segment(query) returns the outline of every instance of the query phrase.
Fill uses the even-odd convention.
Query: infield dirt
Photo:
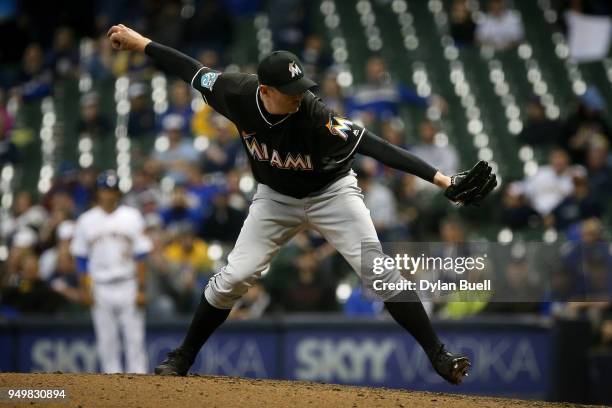
[[[323,407],[327,408],[350,407],[451,407],[455,408],[542,407],[578,407],[582,405],[445,394],[418,392],[390,389],[347,386],[289,381],[263,380],[211,376],[165,377],[147,375],[59,374],[30,374],[0,373],[0,387],[4,394],[0,400],[0,408],[28,406],[53,407],[157,407],[169,408],[208,407],[230,408],[235,407]],[[63,389],[68,396],[64,401],[18,401],[6,399],[6,388],[31,389]]]

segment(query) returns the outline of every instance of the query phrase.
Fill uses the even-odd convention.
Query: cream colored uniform
[[[93,285],[93,296],[92,317],[96,336],[98,352],[102,371],[106,373],[122,372],[120,330],[125,342],[126,372],[139,373],[147,373],[147,360],[145,348],[145,311],[136,305],[136,299],[138,288],[136,276],[136,257],[145,255],[151,250],[152,244],[144,233],[144,219],[138,210],[125,206],[119,206],[114,212],[108,213],[99,207],[95,207],[84,213],[78,218],[71,247],[72,254],[76,257],[87,258],[87,271],[91,277]]]

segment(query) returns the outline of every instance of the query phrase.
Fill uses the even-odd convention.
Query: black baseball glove
[[[494,189],[497,184],[496,176],[492,169],[486,161],[479,161],[471,170],[462,172],[455,175],[451,176],[451,185],[445,191],[445,196],[452,201],[465,206],[472,205],[479,205],[482,200]]]

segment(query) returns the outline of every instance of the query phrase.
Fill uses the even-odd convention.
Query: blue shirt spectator
[[[354,92],[347,100],[347,112],[349,117],[368,115],[375,120],[386,120],[398,116],[401,104],[411,104],[425,109],[429,104],[428,99],[420,96],[413,90],[398,82],[392,81],[386,69],[385,63],[382,58],[375,56],[368,60],[366,68],[367,82],[364,84],[356,86]]]

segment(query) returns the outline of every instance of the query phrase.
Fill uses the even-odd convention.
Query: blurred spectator
[[[34,252],[25,252],[19,261],[17,275],[13,277],[12,281],[9,286],[3,289],[1,298],[3,306],[8,306],[22,313],[31,314],[51,314],[56,312],[66,305],[66,301],[64,297],[52,289],[49,284],[39,277],[38,264],[38,258]]]
[[[549,156],[549,164],[541,167],[537,170],[536,174],[525,180],[525,193],[531,205],[539,214],[543,216],[547,215],[573,191],[573,184],[569,164],[569,156],[561,149],[554,149]]]
[[[242,189],[240,185],[242,177],[242,174],[237,170],[230,170],[226,175],[225,180],[225,184],[227,188],[229,194],[229,198],[228,200],[229,206],[237,210],[242,211],[246,213],[250,200],[246,193]],[[244,177],[248,179],[253,180],[251,174],[246,174]]]
[[[194,197],[196,202],[195,206],[197,207],[199,212],[205,216],[211,212],[213,199],[216,194],[224,188],[220,185],[214,184],[206,182],[199,166],[194,164],[194,165],[189,166],[186,187],[187,191],[190,197]]]
[[[191,127],[191,131],[193,135],[200,136],[205,136],[211,139],[216,136],[215,132],[216,130],[213,122],[213,118],[218,114],[208,105],[204,103],[194,114],[192,118]]]
[[[503,300],[513,299],[517,300],[513,302],[503,301],[497,301],[489,302],[485,308],[484,313],[502,313],[506,314],[515,313],[537,313],[541,307],[538,301],[542,299],[543,292],[542,288],[538,287],[537,278],[530,269],[530,264],[526,258],[515,258],[506,263],[503,277],[500,276],[495,282],[495,292],[494,296],[498,296]]]
[[[435,124],[429,120],[424,120],[419,127],[419,131],[420,143],[413,147],[412,152],[419,157],[438,169],[443,173],[449,175],[457,173],[459,162],[458,154],[454,146],[448,143],[442,145],[436,144],[435,137],[438,130]]]
[[[209,146],[203,153],[203,161],[202,165],[203,171],[207,173],[222,172],[226,172],[234,168],[238,157],[243,151],[241,141],[230,129],[226,124],[227,119],[219,115],[215,115],[213,122],[216,128],[216,137],[211,141]]]
[[[64,297],[67,301],[76,307],[82,298],[80,287],[79,289],[79,281],[74,262],[69,250],[69,244],[66,242],[60,244],[58,248],[58,253],[57,266],[55,271],[48,280],[49,284],[54,291]]]
[[[21,17],[19,7],[19,1],[7,1],[3,2],[3,6],[0,10],[0,38],[11,39],[11,41],[5,41],[0,50],[0,85],[2,87],[8,85],[5,81],[10,78],[2,78],[2,68],[12,65],[18,62],[22,55],[23,51],[27,47],[28,38],[27,27]]]
[[[184,36],[185,27],[185,23],[181,16],[182,5],[180,0],[168,0],[164,1],[150,1],[142,3],[144,7],[145,26],[147,27],[147,35],[151,38],[160,43],[175,48],[181,48],[181,42]]]
[[[444,100],[435,95],[429,98],[421,97],[414,91],[406,86],[391,79],[384,60],[377,55],[369,58],[366,64],[366,83],[354,87],[354,92],[347,100],[347,112],[350,117],[358,117],[368,125],[374,121],[391,119],[399,115],[400,104],[407,103],[426,108],[431,102],[444,112]]]
[[[76,215],[79,215],[90,207],[94,200],[95,196],[96,181],[97,171],[92,167],[80,169],[76,186],[72,193],[72,198],[74,201]]]
[[[501,222],[507,226],[514,230],[519,230],[525,228],[534,228],[541,224],[541,217],[528,203],[525,196],[524,185],[519,182],[512,182],[507,185],[503,192],[501,212]]]
[[[187,27],[186,37],[188,48],[196,50],[203,48],[224,50],[231,44],[234,39],[234,23],[231,16],[226,8],[227,2],[220,2],[216,0],[204,0],[196,2],[196,9],[194,15],[187,22]]]
[[[191,197],[188,196],[185,186],[181,185],[176,185],[173,191],[169,205],[161,208],[160,213],[164,226],[170,230],[177,230],[186,225],[200,225],[201,219],[201,214],[197,207],[197,198]]]
[[[38,236],[36,230],[28,226],[26,226],[18,229],[12,237],[10,250],[6,265],[6,272],[3,280],[9,283],[14,282],[18,278],[21,265],[23,258],[29,253],[34,253],[38,242]]]
[[[423,188],[417,177],[411,174],[406,173],[401,175],[396,182],[394,191],[397,202],[398,223],[405,229],[406,234],[409,234],[411,238],[417,240],[422,239],[429,222],[435,222],[438,217],[432,205],[433,191],[430,189]]]
[[[155,70],[150,59],[143,53],[125,51],[121,51],[115,55],[113,62],[113,73],[117,76],[126,75],[137,84],[137,81],[146,81],[150,80]]]
[[[133,182],[132,187],[129,192],[124,195],[123,203],[132,207],[139,209],[144,216],[158,211],[158,206],[161,202],[162,198],[162,194],[158,184],[151,174],[143,168],[133,174]]]
[[[579,221],[595,217],[600,217],[603,211],[601,207],[594,197],[590,193],[586,170],[581,167],[572,170],[573,191],[571,195],[565,198],[553,211],[551,215],[554,219],[554,223],[556,228],[561,231],[565,230],[573,224]]]
[[[77,215],[83,212],[89,208],[94,197],[96,172],[94,168],[79,169],[69,162],[64,162],[59,165],[56,177],[51,188],[45,195],[43,199],[43,203],[48,210],[54,206],[53,200],[56,200],[62,206],[72,215]]]
[[[583,221],[579,226],[579,241],[568,245],[563,254],[563,266],[569,272],[571,279],[571,300],[578,302],[588,302],[584,305],[568,305],[570,309],[579,310],[589,309],[594,306],[597,310],[599,307],[588,303],[609,299],[612,292],[612,278],[609,273],[612,268],[612,257],[608,243],[604,241],[602,222],[595,218],[591,218]]]
[[[305,72],[304,74],[310,78],[312,78],[316,81],[320,79],[323,72],[332,64],[333,60],[329,52],[324,47],[324,42],[320,35],[316,34],[310,34],[306,39],[300,58],[304,68]]]
[[[469,9],[467,0],[454,0],[451,7],[450,20],[450,31],[456,45],[460,47],[465,46],[473,45],[476,26],[472,19],[471,13]]]
[[[57,244],[58,234],[59,227],[66,221],[71,219],[73,215],[73,203],[70,197],[67,193],[60,191],[56,192],[53,200],[55,205],[49,210],[49,218],[45,224],[41,228],[39,232],[39,242],[38,247],[41,251],[53,247]]]
[[[609,348],[612,347],[612,305],[609,304],[604,310],[604,315],[600,327],[599,339],[601,344]]]
[[[182,132],[184,121],[183,117],[177,114],[169,115],[164,118],[163,125],[168,143],[167,148],[158,150],[154,154],[154,159],[162,164],[166,176],[171,178],[176,182],[186,182],[188,171],[188,165],[197,163],[200,154],[193,145],[192,139],[185,136]]]
[[[217,240],[229,244],[235,243],[238,237],[244,221],[246,217],[246,212],[237,209],[230,206],[228,191],[221,191],[216,194],[212,200],[212,206],[211,210],[205,217],[201,225],[200,236],[207,240]]]
[[[370,211],[373,223],[381,241],[389,240],[392,236],[397,226],[397,218],[396,200],[391,190],[387,187],[379,182],[374,176],[376,163],[370,158],[366,158],[362,161],[361,168],[357,169],[358,184],[363,193],[365,205]]]
[[[533,97],[529,102],[527,106],[527,119],[524,127],[519,136],[522,142],[534,146],[553,146],[557,142],[562,129],[560,121],[548,119],[545,114],[545,110],[538,97]]]
[[[405,140],[403,130],[404,132],[404,127],[402,121],[394,120],[388,120],[381,123],[381,137],[388,141],[388,142],[392,144],[403,148],[408,150],[408,146]]]
[[[56,239],[57,245],[51,247],[43,251],[40,257],[39,264],[39,274],[42,279],[47,280],[55,273],[58,265],[58,247],[64,242],[69,243],[72,238],[74,227],[74,222],[71,220],[63,220],[58,226],[56,230]]]
[[[590,189],[599,202],[606,203],[608,198],[612,195],[612,166],[608,159],[609,153],[608,144],[602,141],[591,145],[587,154],[587,170]]]
[[[450,294],[437,294],[442,302],[434,304],[439,316],[443,318],[458,319],[465,318],[480,313],[486,306],[490,299],[491,293],[476,291],[456,291]],[[440,244],[433,247],[434,255],[442,258],[451,257],[459,259],[473,256],[471,247],[466,238],[466,227],[460,219],[453,215],[443,219],[440,225]],[[457,284],[457,281],[465,279],[471,282],[480,282],[489,277],[485,275],[491,270],[486,265],[484,269],[468,268],[459,275],[455,270],[445,268],[434,270],[436,280]],[[428,307],[430,302],[423,304]]]
[[[23,228],[29,227],[35,230],[40,229],[47,220],[47,212],[43,206],[36,204],[31,193],[27,191],[21,191],[16,193],[13,205],[12,214],[8,217],[4,219],[1,226],[0,235],[4,237],[9,238],[18,231]]]
[[[345,102],[341,87],[340,86],[337,81],[337,73],[331,70],[329,70],[324,76],[321,81],[319,95],[328,108],[329,108],[340,115],[345,115]]]
[[[601,95],[597,89],[590,86],[582,96],[575,112],[569,116],[564,124],[560,142],[569,153],[571,158],[574,163],[585,164],[586,154],[591,145],[605,141],[609,144],[612,142],[612,134],[605,118],[605,103]]]
[[[176,271],[169,267],[168,263],[165,257],[164,251],[168,238],[166,232],[159,226],[147,226],[146,233],[152,243],[152,249],[149,255],[145,260],[147,273],[146,291],[147,303],[147,313],[155,316],[159,318],[175,316],[179,309],[186,304],[190,304],[182,309],[189,310],[192,296],[192,288],[189,288],[184,291],[181,285],[186,282],[180,280],[175,273]],[[183,301],[186,297],[190,301]]]
[[[262,4],[262,0],[225,0],[224,3],[227,10],[232,16],[237,17],[249,17],[254,15],[257,11],[261,10]]]
[[[100,111],[99,96],[95,93],[89,93],[82,96],[81,101],[81,109],[78,124],[78,131],[81,136],[85,135],[98,140],[94,140],[95,143],[101,143],[105,138],[114,137],[113,127],[108,119]]]
[[[112,79],[114,60],[114,55],[111,43],[105,33],[90,41],[86,39],[82,40],[88,45],[85,48],[86,51],[80,55],[80,69],[84,72],[88,73],[94,81],[98,81],[106,79]]]
[[[76,272],[75,262],[70,252],[70,243],[74,229],[74,221],[64,221],[59,226],[57,230],[57,245],[49,249],[42,254],[39,262],[41,279],[46,280],[54,291],[62,296],[69,302],[75,305],[81,301],[81,292],[79,286],[79,278]]]
[[[204,49],[198,53],[197,58],[200,63],[205,66],[209,68],[218,70],[223,72],[223,68],[221,65],[221,57],[219,54],[219,52],[214,49]]]
[[[346,316],[375,316],[380,314],[384,309],[384,303],[378,300],[373,300],[366,297],[363,293],[361,285],[357,285],[352,288],[351,293],[343,306],[343,311]]]
[[[571,10],[580,13],[591,15],[612,15],[612,5],[606,0],[564,0],[562,1],[556,2],[556,10],[561,14],[568,10]],[[563,23],[559,20],[559,24]]]
[[[1,104],[0,107],[0,169],[7,163],[16,163],[20,157],[16,146],[11,139],[10,131],[12,127],[13,119]]]
[[[489,0],[488,7],[488,11],[482,15],[481,19],[477,22],[476,37],[477,41],[482,45],[492,47],[496,50],[501,51],[514,47],[523,39],[524,33],[524,27],[520,15],[516,11],[507,9],[505,0]]]
[[[332,270],[333,266],[331,262],[335,250],[327,243],[317,246],[313,236],[312,231],[300,231],[284,246],[279,251],[272,261],[269,272],[263,275],[263,281],[272,301],[270,307],[271,310],[284,310],[284,303],[291,301],[290,296],[286,293],[286,289],[290,286],[295,285],[298,280],[298,271],[296,268],[296,260],[303,254],[308,253],[312,253],[317,264],[318,273],[326,277],[326,280],[333,280],[330,286],[335,285],[335,280],[338,279],[337,270]]]
[[[465,227],[459,219],[455,217],[447,217],[442,222],[440,226],[440,236],[441,242],[445,243],[444,247],[446,251],[453,252],[457,251],[457,246],[466,243],[466,234]],[[462,250],[467,250],[467,247],[458,249]]]
[[[132,138],[139,138],[152,137],[155,127],[155,115],[150,103],[150,100],[147,95],[147,88],[145,84],[141,83],[134,83],[129,86],[128,92],[130,100],[130,107],[128,123],[128,135]]]
[[[386,120],[381,123],[380,132],[380,136],[391,144],[401,147],[407,150],[410,149],[404,138],[404,125],[402,121],[398,119],[394,120]],[[401,177],[403,172],[394,169],[386,166],[379,162],[376,162],[377,171],[376,175],[384,178],[388,180],[391,180],[397,177]]]
[[[183,275],[195,281],[199,276],[203,276],[207,278],[211,273],[213,264],[208,254],[208,245],[201,239],[195,236],[194,225],[183,224],[176,230],[175,237],[164,249],[164,255],[167,261],[173,266],[181,270]]]
[[[459,218],[454,215],[450,215],[442,219],[439,229],[440,244],[432,248],[435,255],[442,257],[465,257],[470,256],[471,252],[469,245],[466,245],[467,241],[466,236],[466,229],[465,225]],[[452,270],[445,268],[432,271],[437,274],[437,279],[449,282],[454,282],[463,277]]]
[[[260,281],[255,281],[253,285],[248,290],[238,301],[233,308],[229,316],[230,319],[242,320],[259,318],[264,314],[270,303],[270,297],[267,293],[264,287]]]
[[[54,33],[57,27],[63,25],[70,27],[79,35],[92,35],[94,27],[94,19],[98,3],[94,2],[77,2],[70,0],[56,0],[50,3],[41,2],[34,0],[19,0],[20,23],[26,26],[28,30],[27,35],[34,40],[39,41],[46,47],[51,45]]]
[[[192,98],[190,86],[181,80],[176,80],[170,85],[169,100],[169,106],[166,112],[162,115],[158,121],[158,129],[165,130],[163,125],[166,118],[171,115],[180,115],[183,119],[183,124],[181,130],[184,134],[191,134],[191,121],[194,114],[191,106]]]
[[[270,20],[269,25],[273,36],[272,40],[276,49],[287,50],[299,55],[299,50],[303,47],[307,28],[307,2],[304,0],[269,0],[267,4],[268,15]]]
[[[304,312],[317,312],[332,311],[337,309],[337,305],[335,293],[335,282],[327,273],[319,268],[319,263],[314,250],[309,250],[299,255],[294,261],[294,265],[297,270],[297,277],[287,282],[287,286],[282,295],[282,304],[285,311]]]
[[[32,43],[24,50],[23,59],[21,70],[18,77],[20,94],[25,101],[36,101],[41,99],[46,96],[50,95],[52,91],[52,84],[53,76],[51,71],[45,66],[44,61],[43,49],[38,43]]]
[[[50,50],[48,58],[50,65],[54,72],[55,79],[74,79],[78,77],[79,61],[79,51],[75,44],[74,34],[71,28],[66,26],[60,26],[55,30],[52,49]]]

